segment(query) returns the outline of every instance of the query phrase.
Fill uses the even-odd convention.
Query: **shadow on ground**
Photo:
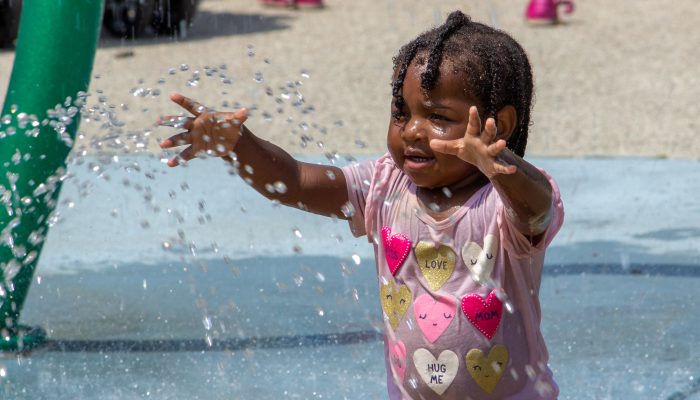
[[[200,11],[197,15],[185,38],[166,36],[157,37],[153,31],[146,32],[142,38],[134,39],[125,39],[115,38],[103,29],[98,48],[120,47],[127,43],[131,46],[145,46],[175,43],[182,41],[191,41],[204,40],[216,37],[243,35],[289,29],[291,24],[297,19],[293,16],[284,14],[274,15],[252,13],[233,13]]]

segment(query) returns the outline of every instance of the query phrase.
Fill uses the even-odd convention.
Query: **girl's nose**
[[[403,130],[402,134],[402,138],[407,141],[415,141],[423,139],[426,137],[426,133],[423,127],[422,120],[417,118],[411,118],[406,124]]]

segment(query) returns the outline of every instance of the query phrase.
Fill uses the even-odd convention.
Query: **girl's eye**
[[[478,261],[478,259],[470,259],[471,266],[472,265],[476,265]]]
[[[427,314],[419,314],[419,318],[421,319],[425,319],[427,318]]]
[[[442,115],[438,114],[431,114],[429,117],[430,119],[435,120],[445,121],[449,121],[450,120],[446,117]]]
[[[452,315],[450,314],[443,313],[443,315],[445,319],[449,319],[452,318]]]
[[[493,258],[493,255],[489,253],[486,253],[487,260],[488,258],[489,260]]]
[[[482,370],[481,366],[477,365],[474,365],[473,368],[473,370],[478,371],[476,370],[480,371]]]

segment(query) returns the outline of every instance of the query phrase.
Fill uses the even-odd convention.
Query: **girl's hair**
[[[426,65],[425,69],[421,76],[421,87],[426,93],[434,88],[439,78],[441,62],[448,58],[453,64],[456,71],[464,75],[467,90],[479,101],[477,105],[486,116],[495,118],[498,111],[506,105],[515,107],[517,114],[517,124],[512,135],[507,142],[507,147],[520,156],[524,155],[530,122],[530,114],[533,96],[533,78],[530,64],[524,50],[514,39],[504,32],[473,21],[460,11],[453,11],[444,24],[423,33],[400,49],[399,53],[393,60],[395,73],[392,88],[393,101],[397,109],[402,110],[405,102],[402,93],[403,82],[409,66],[415,58],[418,65]]]

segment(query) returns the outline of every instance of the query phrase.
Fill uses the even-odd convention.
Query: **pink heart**
[[[502,303],[496,294],[496,289],[489,294],[485,301],[479,294],[471,294],[462,298],[461,305],[464,313],[470,322],[475,327],[491,341],[500,323],[502,315]]]
[[[409,238],[404,235],[400,234],[391,235],[391,228],[387,227],[383,227],[381,232],[385,256],[386,260],[392,275],[396,275],[396,273],[406,258],[411,248],[411,242]]]
[[[390,356],[390,360],[395,372],[400,378],[402,383],[404,379],[406,368],[406,351],[404,343],[401,341],[397,341],[393,343],[390,343],[389,350]]]
[[[415,300],[413,309],[414,311],[415,319],[426,338],[433,343],[441,336],[448,327],[454,318],[456,309],[456,303],[454,299],[450,297],[444,297],[438,296],[435,300],[430,294],[425,294],[420,296]]]

